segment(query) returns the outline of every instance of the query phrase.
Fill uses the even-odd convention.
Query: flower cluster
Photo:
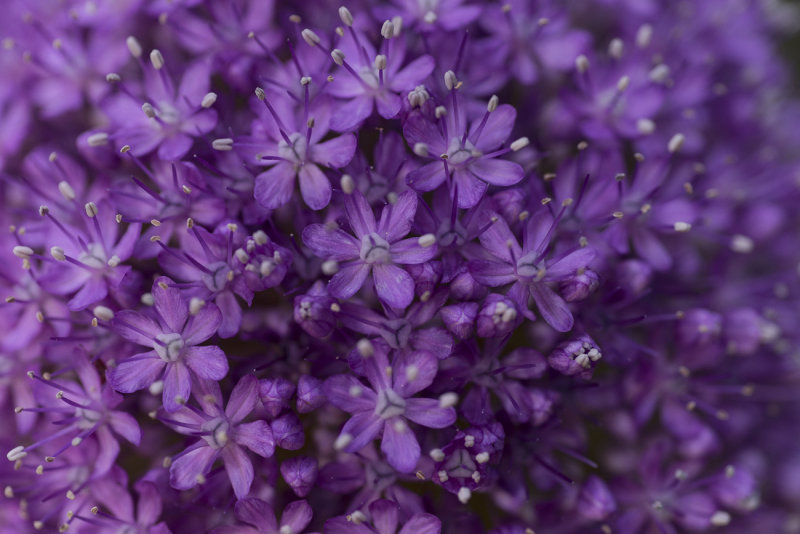
[[[783,36],[800,28],[800,10],[779,0],[353,0],[346,6],[324,1],[224,0],[17,0],[5,3],[0,25],[0,220],[8,230],[0,234],[0,449],[8,460],[0,464],[0,532],[287,534],[509,534],[556,533],[800,532],[800,211],[800,101],[790,96],[791,75],[778,53]]]

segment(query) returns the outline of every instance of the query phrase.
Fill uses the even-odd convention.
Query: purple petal
[[[512,265],[504,263],[486,260],[475,260],[468,263],[470,273],[478,282],[493,287],[504,285],[515,281],[517,276]]]
[[[412,278],[407,272],[400,268],[390,264],[375,264],[373,270],[373,275],[375,290],[379,299],[386,304],[394,308],[405,308],[412,302],[414,295],[414,283]]]
[[[180,290],[172,286],[173,281],[165,277],[161,277],[154,283],[152,292],[154,299],[154,308],[168,329],[168,332],[175,333],[182,333],[188,316],[188,305],[181,295]],[[162,287],[164,284],[166,288]]]
[[[158,357],[154,351],[143,353],[135,355],[121,362],[114,368],[110,371],[109,378],[112,388],[117,391],[124,393],[131,393],[148,387],[154,382],[160,378],[165,366],[165,362]]]
[[[299,181],[302,198],[309,207],[314,210],[321,210],[329,204],[332,192],[330,181],[328,179],[318,166],[312,163],[307,163],[299,169]]]
[[[406,400],[406,407],[404,415],[409,419],[420,425],[431,428],[444,428],[453,425],[456,420],[456,413],[455,409],[451,407],[443,408],[439,406],[439,401],[435,399],[419,398],[412,398]]]
[[[560,332],[566,332],[572,329],[574,322],[573,317],[565,301],[552,290],[543,283],[534,283],[530,285],[530,293],[533,298],[542,317],[551,327]]]
[[[412,113],[408,118],[403,125],[403,133],[406,140],[411,147],[418,143],[422,143],[428,146],[428,152],[436,157],[447,152],[446,140],[445,139],[439,125],[429,120],[420,113]],[[443,167],[442,163],[437,161],[439,168],[443,173]]]
[[[139,525],[146,526],[151,526],[156,523],[162,512],[162,500],[155,483],[148,481],[142,480],[136,483],[136,490],[139,495],[136,518]]]
[[[101,425],[95,433],[98,443],[98,449],[97,454],[94,460],[94,473],[99,476],[108,472],[113,466],[119,454],[120,448],[119,444],[112,434],[108,426]]]
[[[272,430],[266,421],[261,420],[248,423],[235,426],[235,432],[234,439],[238,444],[248,448],[255,453],[263,457],[268,458],[274,454],[275,446]]]
[[[359,451],[373,440],[384,426],[384,421],[371,410],[354,414],[344,425],[339,437],[347,435],[352,437],[345,449],[347,452],[354,453]]]
[[[246,417],[255,407],[258,400],[259,383],[255,376],[248,374],[241,378],[231,392],[227,405],[225,409],[225,413],[231,423],[237,423]]]
[[[424,247],[419,244],[419,238],[410,238],[398,241],[392,244],[390,248],[391,257],[393,262],[403,264],[420,264],[430,260],[435,257],[439,248],[435,245]]]
[[[464,209],[474,207],[480,201],[487,189],[487,183],[475,177],[472,173],[465,170],[455,170],[453,173],[453,179],[458,189],[458,207]]]
[[[313,514],[311,506],[304,500],[300,500],[288,504],[284,509],[281,519],[280,527],[288,526],[290,532],[297,533],[302,532],[311,521]]]
[[[588,247],[584,247],[571,252],[556,261],[553,264],[547,265],[546,279],[551,280],[560,280],[576,274],[576,272],[586,269],[590,265],[597,255],[596,250]]]
[[[357,188],[353,193],[345,196],[345,209],[349,223],[356,236],[359,240],[365,235],[375,232],[377,230],[373,212],[366,199]]]
[[[481,121],[476,121],[471,125],[469,137],[478,149],[485,153],[497,149],[501,145],[510,137],[516,118],[516,111],[512,105],[504,104],[497,107],[494,112],[490,113],[485,125],[478,140],[474,142],[474,135]]]
[[[183,349],[183,357],[186,364],[198,377],[210,380],[221,380],[227,375],[229,368],[227,359],[225,353],[217,346],[195,346]]]
[[[296,173],[294,166],[286,162],[281,162],[270,169],[258,175],[255,179],[254,196],[256,201],[263,207],[267,209],[275,209],[286,204],[291,199],[294,189],[294,180]]]
[[[186,345],[196,345],[207,340],[215,334],[221,323],[222,317],[220,310],[216,305],[207,303],[193,316],[191,316],[182,334]]]
[[[392,90],[396,92],[403,92],[412,89],[430,75],[435,67],[435,61],[431,56],[425,55],[416,59],[397,72],[393,74],[389,81],[389,85]]]
[[[343,132],[353,130],[358,126],[372,114],[373,106],[373,96],[362,93],[354,97],[350,100],[339,103],[331,118],[331,127],[335,130]],[[324,162],[320,161],[321,164],[327,164]]]
[[[375,100],[378,112],[383,118],[392,119],[398,115],[402,108],[402,101],[400,97],[392,93],[383,93],[378,95]]]
[[[410,473],[415,469],[420,457],[420,446],[413,432],[409,427],[406,421],[400,417],[394,417],[386,421],[383,437],[381,444],[381,450],[384,454],[388,463],[399,472],[404,473]]]
[[[524,176],[524,169],[518,164],[511,161],[497,159],[479,158],[469,164],[469,169],[472,174],[478,178],[493,185],[500,186],[510,186],[519,182]]]
[[[127,413],[119,411],[110,411],[108,420],[113,431],[135,445],[139,445],[141,438],[141,431],[137,421],[133,416]]]
[[[237,519],[258,528],[259,532],[274,533],[278,531],[277,519],[270,505],[260,499],[252,498],[244,498],[237,501],[234,509]]]
[[[122,337],[127,340],[137,344],[152,347],[154,338],[163,331],[155,321],[144,315],[134,311],[124,310],[115,314],[112,325],[117,333]]]
[[[441,530],[441,521],[436,517],[430,514],[424,513],[419,513],[411,517],[401,529],[398,534],[440,534]]]
[[[386,239],[389,243],[393,243],[398,240],[406,236],[411,229],[417,209],[418,201],[417,194],[412,191],[405,191],[398,196],[397,201],[393,204],[387,204],[382,211],[380,219],[378,223],[377,233]]]
[[[338,298],[346,299],[352,297],[363,285],[368,275],[371,270],[371,266],[358,260],[355,264],[341,268],[333,277],[329,282],[328,289],[331,295]]]
[[[519,259],[522,255],[522,248],[520,247],[516,238],[510,229],[507,222],[501,217],[497,217],[479,237],[482,246],[488,250],[497,258],[509,263],[514,263],[514,258]],[[507,245],[511,242],[511,248]]]
[[[191,377],[188,368],[179,361],[178,362],[167,364],[164,380],[163,401],[164,408],[169,412],[176,412],[188,401],[191,393]]]
[[[432,353],[439,359],[443,359],[450,355],[453,349],[453,338],[448,332],[438,326],[425,329],[418,329],[412,335],[412,344],[415,348],[428,350]]]
[[[236,496],[239,499],[246,497],[250,490],[254,477],[254,472],[252,463],[242,448],[235,445],[229,444],[222,449],[222,456],[226,470]]]
[[[201,60],[193,63],[185,70],[181,79],[177,92],[179,98],[187,98],[192,105],[199,105],[203,97],[209,90],[209,80],[211,72],[211,62],[206,60]]]
[[[438,371],[438,360],[432,353],[423,350],[406,353],[400,353],[393,366],[393,385],[392,389],[404,398],[411,396],[431,385]]]
[[[318,257],[326,259],[332,259],[340,261],[359,257],[360,247],[357,241],[350,235],[339,229],[330,229],[324,225],[320,224],[313,224],[306,227],[303,231],[302,237],[304,244],[310,248]]]
[[[383,499],[374,501],[370,504],[369,509],[373,525],[379,534],[395,534],[397,530],[399,519],[399,507],[397,503]]]
[[[323,530],[324,534],[374,534],[374,531],[367,526],[361,523],[357,524],[351,521],[348,521],[344,516],[330,519],[325,522]]]
[[[360,382],[357,378],[351,375],[336,375],[327,379],[324,384],[323,390],[331,403],[338,408],[351,413],[359,411],[369,411],[375,408],[377,398],[374,391]]]
[[[215,299],[215,303],[219,309],[221,320],[217,332],[220,337],[224,339],[232,337],[238,333],[241,327],[242,317],[242,309],[235,295],[232,291],[227,290],[219,293]]]
[[[179,161],[191,148],[194,141],[192,137],[183,133],[176,133],[165,138],[158,148],[158,158],[164,161]]]
[[[446,177],[444,166],[441,161],[434,161],[410,172],[406,177],[406,181],[409,186],[416,190],[425,192],[434,190],[444,182]]]
[[[106,282],[102,277],[92,276],[87,281],[80,290],[68,303],[69,310],[74,311],[82,310],[91,305],[104,299],[108,293]]]
[[[310,159],[315,162],[326,167],[340,168],[350,163],[355,153],[357,142],[356,137],[352,134],[344,134],[325,142],[312,145]]]
[[[638,229],[632,234],[633,243],[637,253],[655,269],[661,271],[667,270],[672,264],[672,258],[668,250],[654,233],[646,229]]]
[[[198,442],[198,446],[173,461],[170,467],[170,483],[173,488],[183,490],[190,489],[196,485],[198,475],[206,474],[217,457],[218,449],[214,449],[206,445],[204,441]]]

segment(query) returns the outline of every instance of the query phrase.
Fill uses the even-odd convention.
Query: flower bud
[[[326,398],[322,390],[322,381],[309,375],[304,375],[299,378],[297,385],[297,409],[299,413],[309,413],[320,407],[326,402]]]
[[[501,295],[492,292],[486,299],[477,316],[476,323],[476,327],[477,335],[481,337],[501,337],[507,335],[513,330],[517,323],[518,314],[514,302]]]
[[[259,380],[259,396],[268,414],[272,418],[277,417],[283,409],[288,408],[289,400],[294,393],[295,385],[290,381],[283,378],[268,378]]]
[[[303,447],[305,441],[305,437],[302,425],[299,419],[293,412],[289,412],[274,420],[270,424],[276,444],[280,448],[288,450],[297,450]]]
[[[443,307],[440,312],[443,322],[448,330],[460,339],[464,340],[471,336],[476,318],[479,310],[479,304],[472,302],[465,302]]]
[[[317,460],[313,458],[302,456],[289,459],[283,462],[280,467],[280,471],[284,480],[292,489],[297,496],[301,498],[305,497],[311,490],[314,486],[318,475],[318,467]]]
[[[588,297],[599,285],[599,276],[594,272],[586,268],[583,272],[575,274],[569,278],[561,282],[560,287],[560,291],[563,298],[568,302],[580,301]]]

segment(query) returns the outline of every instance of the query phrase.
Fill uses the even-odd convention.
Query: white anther
[[[315,46],[321,42],[319,37],[313,30],[306,28],[300,33],[305,42],[311,46]]]
[[[636,36],[636,43],[638,47],[642,48],[646,48],[650,44],[653,34],[653,28],[648,24],[643,24],[638,30]]]
[[[115,73],[109,73],[107,74],[106,75],[106,81],[110,83],[116,83],[121,81],[121,77],[119,74]]]
[[[104,321],[111,321],[114,317],[114,312],[109,308],[105,306],[99,305],[93,308],[93,315],[97,318]]]
[[[426,248],[433,246],[436,242],[436,237],[433,233],[429,233],[423,235],[418,238],[418,243],[421,247]]]
[[[490,456],[488,452],[484,451],[476,455],[475,459],[478,464],[484,464],[488,462],[490,458]]]
[[[464,443],[465,447],[470,448],[474,446],[475,442],[475,436],[473,435],[466,435],[464,438]]]
[[[334,449],[338,451],[342,450],[348,446],[352,442],[353,438],[352,434],[345,433],[340,435],[336,438],[334,444]]]
[[[258,99],[258,100],[263,101],[265,100],[266,96],[264,89],[260,87],[256,87],[254,91],[254,93]]]
[[[435,23],[438,19],[438,17],[436,13],[432,11],[427,11],[423,17],[423,21],[429,24],[431,24]]]
[[[350,514],[346,516],[347,521],[351,522],[358,525],[367,521],[368,519],[364,513],[359,510],[356,510]]]
[[[156,116],[156,111],[154,107],[151,103],[145,102],[146,103],[142,104],[141,108],[145,115],[149,118],[155,118]]]
[[[358,341],[356,346],[357,350],[361,356],[365,358],[372,357],[374,354],[374,347],[370,340],[365,338],[363,338]]]
[[[617,85],[617,91],[621,91],[620,92],[624,91],[629,87],[630,83],[630,78],[627,76],[623,76],[618,80]]]
[[[28,259],[34,254],[34,250],[29,247],[25,246],[18,245],[13,247],[12,253],[19,258],[24,259]]]
[[[208,92],[201,101],[201,107],[205,108],[209,108],[216,102],[218,95],[213,92]]]
[[[234,140],[231,138],[221,138],[215,139],[212,143],[212,149],[219,151],[229,151],[233,149],[233,144]]]
[[[66,494],[66,498],[70,500],[75,500],[76,496],[74,492],[71,490],[67,490]]]
[[[7,454],[7,460],[14,462],[20,460],[27,456],[27,452],[24,451],[25,447],[23,446],[17,446],[9,451]]]
[[[387,59],[386,55],[380,54],[375,57],[374,63],[374,67],[378,70],[385,70],[387,66]]]
[[[515,320],[517,316],[516,308],[507,308],[502,314],[501,318],[503,323],[509,323]]]
[[[412,108],[420,107],[430,99],[430,95],[424,85],[418,85],[414,90],[410,91],[407,97],[410,104]]]
[[[243,249],[239,248],[234,252],[234,255],[239,262],[243,264],[245,264],[249,262],[250,258],[248,254],[243,250]]]
[[[466,487],[461,487],[458,491],[457,496],[459,501],[463,504],[467,504],[472,496],[472,492]]]
[[[419,374],[419,368],[414,365],[409,365],[405,371],[405,376],[406,380],[410,382],[415,381]]]
[[[624,44],[622,40],[618,38],[614,38],[609,44],[608,52],[609,56],[616,59],[620,59],[622,57],[624,49]]]
[[[363,390],[362,386],[354,385],[349,388],[348,393],[351,397],[355,397],[355,398],[359,397],[363,394]]]
[[[679,221],[674,223],[673,227],[676,232],[687,232],[692,229],[692,225],[691,224],[686,222]]]
[[[740,234],[736,234],[731,238],[730,245],[731,250],[738,253],[743,254],[747,254],[752,252],[754,248],[754,241],[750,237]]]
[[[143,50],[140,43],[136,38],[132,36],[128,36],[126,39],[126,44],[129,51],[132,56],[138,58],[142,56]]]
[[[444,452],[440,449],[438,448],[434,448],[436,449],[432,449],[429,453],[430,458],[436,462],[440,462],[444,460],[445,456]]]
[[[391,39],[394,35],[392,22],[389,20],[385,20],[381,28],[381,36],[385,39]]]
[[[340,184],[342,191],[346,194],[351,194],[355,191],[356,185],[354,179],[348,174],[343,174],[340,180]]]
[[[455,73],[451,70],[447,70],[444,75],[444,81],[445,85],[448,90],[453,90],[458,83]]]
[[[675,153],[679,151],[682,147],[685,141],[685,136],[681,133],[677,133],[672,137],[668,143],[668,151],[671,153]]]
[[[651,81],[662,84],[666,82],[669,78],[670,70],[668,66],[664,64],[659,64],[652,68],[649,74],[649,77]]]
[[[300,80],[300,84],[303,86],[307,86],[308,85],[312,82],[312,78],[309,76],[302,76]]]
[[[58,182],[58,189],[61,194],[66,200],[71,201],[75,199],[76,195],[74,190],[69,183],[65,181]]]
[[[640,134],[645,135],[649,135],[653,133],[655,129],[655,123],[651,119],[643,118],[637,121],[637,129]]]
[[[344,25],[350,27],[353,25],[353,17],[351,13],[348,8],[344,6],[340,6],[338,10],[339,17]]]
[[[422,157],[427,157],[429,154],[429,148],[427,144],[422,142],[418,142],[414,144],[413,149],[412,149],[415,155]]]
[[[321,268],[322,273],[327,276],[332,276],[336,274],[339,270],[339,263],[335,260],[327,260],[322,263]]]
[[[579,73],[585,73],[589,68],[590,64],[588,58],[584,55],[579,55],[575,61],[575,66]]]
[[[331,51],[331,56],[333,60],[337,65],[342,66],[344,62],[345,56],[345,54],[339,49],[335,49]]]
[[[154,304],[154,298],[152,294],[152,293],[147,292],[149,293],[144,293],[140,298],[141,303],[147,306],[153,306]]]
[[[279,530],[279,534],[294,534],[294,533],[290,525],[282,525]]]
[[[77,436],[71,440],[71,446],[75,447],[79,446],[82,442],[83,440],[81,437]]]
[[[442,470],[438,471],[437,475],[441,483],[445,483],[449,480],[449,476],[445,470]]]
[[[91,135],[87,137],[87,144],[92,147],[105,146],[108,142],[109,137],[108,133],[102,132],[91,134]]]
[[[85,212],[88,217],[93,217],[97,216],[98,212],[98,209],[95,203],[90,201],[85,204]]]
[[[153,49],[150,54],[150,60],[153,67],[158,70],[164,67],[164,57],[158,49]]]
[[[459,400],[458,394],[454,392],[446,392],[439,396],[439,404],[440,408],[448,408],[456,406]]]
[[[527,137],[520,137],[511,143],[510,147],[512,151],[516,152],[528,146],[531,143]]]
[[[50,250],[51,256],[58,261],[65,261],[66,257],[63,248],[57,246],[53,246]]]
[[[256,243],[261,246],[266,245],[269,241],[267,234],[262,230],[258,230],[253,234],[253,238]]]
[[[10,486],[5,486],[4,491],[4,496],[9,499],[15,498],[14,497],[14,492],[12,487]]]
[[[150,384],[148,388],[149,393],[154,396],[159,396],[163,393],[164,385],[164,380],[158,380]]]
[[[729,513],[725,511],[719,510],[714,513],[711,518],[710,521],[712,525],[718,527],[726,526],[731,522],[731,517]]]
[[[472,473],[471,477],[476,484],[480,482],[481,478],[480,474],[477,470]]]
[[[499,102],[499,97],[498,99],[497,95],[492,95],[489,100],[487,106],[487,110],[488,112],[492,112],[496,110],[498,106]]]

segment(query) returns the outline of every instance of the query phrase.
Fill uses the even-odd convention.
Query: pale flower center
[[[370,264],[379,263],[389,263],[391,259],[389,243],[384,239],[375,233],[371,233],[362,237],[362,244],[360,254],[361,259],[366,263]]]
[[[156,335],[156,339],[162,343],[154,343],[154,348],[159,357],[164,361],[169,363],[177,361],[184,346],[184,341],[179,333],[171,333],[163,334]]]
[[[381,391],[378,395],[375,411],[375,414],[379,416],[383,419],[387,419],[404,414],[406,403],[404,399],[391,389],[386,389]]]

